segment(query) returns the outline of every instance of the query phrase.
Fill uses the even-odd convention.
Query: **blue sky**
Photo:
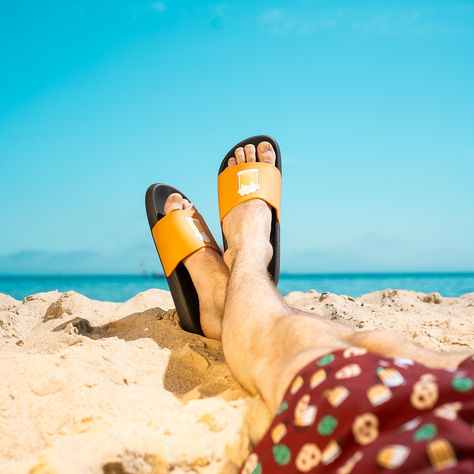
[[[474,0],[326,1],[322,0],[197,2],[185,1],[71,1],[3,2],[0,11],[0,200],[1,222],[0,273],[138,273],[142,263],[152,272],[161,270],[144,211],[144,192],[154,181],[175,185],[192,198],[220,242],[216,185],[217,166],[230,147],[247,136],[269,133],[280,143],[283,159],[282,272],[474,271]]]

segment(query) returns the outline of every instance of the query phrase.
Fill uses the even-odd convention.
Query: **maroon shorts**
[[[312,362],[302,369],[293,380],[267,433],[243,465],[241,473],[248,474],[310,473],[365,474],[384,472],[417,473],[439,472],[474,473],[474,359],[470,357],[462,362],[457,369],[449,370],[430,369],[409,359],[390,359],[357,347],[331,353]]]

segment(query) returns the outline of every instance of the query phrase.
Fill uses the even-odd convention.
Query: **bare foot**
[[[217,339],[221,339],[222,322],[226,288],[229,275],[229,271],[223,260],[222,256],[212,248],[203,247],[182,260],[189,273],[194,284],[199,298],[200,318],[201,327],[205,336],[210,338]],[[178,192],[170,195],[166,201],[164,208],[166,214],[179,210],[195,210],[194,205],[184,198]]]
[[[231,270],[237,252],[248,252],[252,254],[254,263],[266,269],[272,257],[273,250],[269,241],[270,237],[272,215],[270,206],[262,200],[254,199],[240,204],[231,210],[223,219],[223,229],[228,245],[228,249],[223,257],[227,265]],[[235,149],[235,156],[228,159],[228,168],[243,163],[256,161],[269,163],[274,165],[276,161],[276,155],[271,144],[265,141],[258,144],[257,149],[251,144]]]

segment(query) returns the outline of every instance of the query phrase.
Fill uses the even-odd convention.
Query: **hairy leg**
[[[272,249],[269,242],[271,218],[270,206],[260,200],[252,200],[237,206],[223,219],[223,228],[229,247],[223,258],[230,270],[222,329],[223,350],[232,372],[242,385],[252,393],[259,393],[271,411],[276,411],[290,382],[301,368],[315,359],[332,351],[353,346],[362,347],[389,357],[406,357],[434,367],[455,367],[468,354],[440,354],[419,347],[400,336],[381,331],[358,332],[337,323],[289,308],[272,283],[266,269],[272,255]],[[263,142],[256,149],[251,145],[236,150],[235,157],[229,160],[229,166],[248,161],[263,161],[274,163],[274,154],[270,144]]]
[[[352,345],[365,348],[373,352],[392,358],[408,358],[432,368],[437,368],[441,369],[450,368],[456,368],[465,358],[469,356],[469,352],[462,352],[442,353],[433,351],[422,347],[410,341],[403,336],[385,331],[364,331],[360,332],[355,332],[344,337],[345,341]]]
[[[291,380],[300,368],[317,357],[333,350],[349,346],[327,322],[293,310],[287,306],[271,281],[266,269],[272,256],[272,249],[269,242],[271,219],[270,207],[262,200],[252,200],[237,206],[224,218],[223,228],[229,247],[223,258],[230,270],[222,331],[223,350],[231,370],[240,383],[252,393],[259,393],[272,411],[276,410]],[[270,144],[262,142],[256,150],[252,145],[236,150],[235,160],[229,160],[229,166],[246,161],[246,156],[250,157],[249,161],[259,160],[274,163],[275,156]]]

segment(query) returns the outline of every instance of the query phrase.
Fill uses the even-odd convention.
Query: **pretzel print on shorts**
[[[316,473],[333,473],[337,474],[395,472],[403,473],[422,472],[474,472],[474,357],[466,358],[457,369],[449,370],[430,369],[407,358],[389,359],[359,348],[350,348],[328,354],[310,363],[295,376],[267,433],[245,462],[241,470],[243,474]]]

